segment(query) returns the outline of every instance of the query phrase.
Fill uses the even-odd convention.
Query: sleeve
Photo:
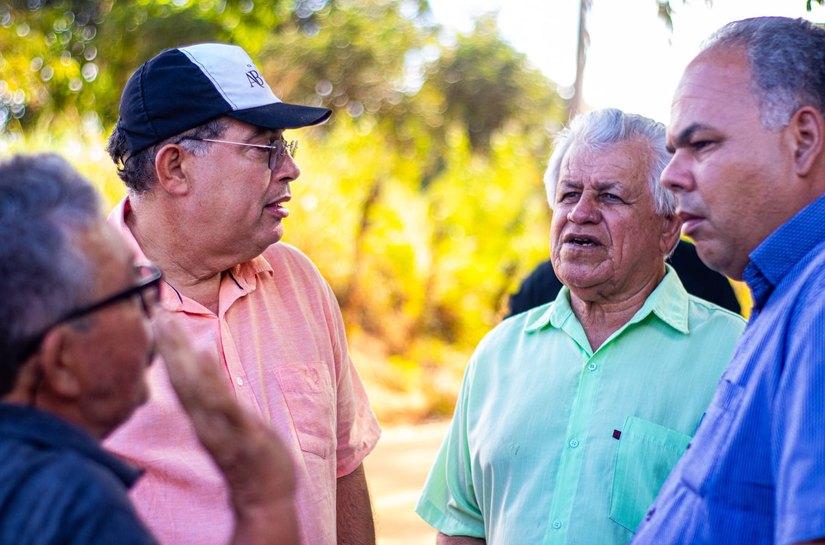
[[[326,293],[334,355],[337,378],[335,386],[336,412],[337,460],[336,477],[339,478],[352,473],[375,446],[380,438],[381,431],[376,418],[370,406],[368,397],[361,379],[349,354],[344,325],[339,306],[331,289],[326,281],[322,280]]]
[[[444,534],[452,536],[466,536],[485,539],[484,520],[476,494],[473,482],[471,453],[468,438],[468,400],[472,384],[472,371],[475,359],[471,359],[459,394],[453,419],[432,467],[416,508],[416,513],[429,524]]]
[[[825,308],[825,274],[814,278],[806,291],[808,297],[800,299],[795,306],[798,310],[797,318],[790,324],[781,378],[774,402],[772,428],[772,449],[774,470],[776,479],[776,514],[775,539],[777,544],[788,544],[825,537],[825,428],[822,424],[825,419]]]

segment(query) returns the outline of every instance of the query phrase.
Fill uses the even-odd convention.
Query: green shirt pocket
[[[615,469],[609,515],[612,520],[634,533],[669,474],[684,453],[690,440],[691,436],[634,416],[628,416],[620,437]]]

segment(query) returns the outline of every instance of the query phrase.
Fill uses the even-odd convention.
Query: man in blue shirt
[[[825,295],[825,68],[825,30],[801,19],[759,18],[730,23],[717,32],[685,71],[674,98],[667,142],[674,156],[662,175],[662,184],[675,192],[685,234],[694,239],[701,258],[712,268],[749,284],[754,302],[751,319],[687,453],[673,471],[636,534],[635,545],[706,544],[764,544],[825,543]]]
[[[156,308],[162,286],[160,271],[149,263],[136,263],[117,232],[103,220],[94,188],[55,155],[16,157],[0,165],[0,326],[0,545],[149,544],[156,543],[132,508],[126,492],[141,472],[100,448],[100,440],[125,421],[146,398],[145,372],[156,350],[164,357],[170,382],[191,419],[194,431],[228,482],[236,521],[232,544],[292,544],[297,540],[297,525],[292,498],[295,485],[291,459],[283,444],[258,420],[241,409],[223,383],[217,354],[189,346],[181,324]]]

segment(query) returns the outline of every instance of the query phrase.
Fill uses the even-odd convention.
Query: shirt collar
[[[47,412],[31,407],[2,402],[0,406],[0,434],[4,437],[15,437],[31,443],[39,444],[55,449],[70,449],[108,469],[128,488],[133,486],[142,473],[142,471],[109,453],[101,447],[99,441],[83,430]]]
[[[228,271],[236,284],[245,294],[255,290],[257,283],[257,275],[264,273],[273,274],[273,269],[270,263],[262,256],[257,256],[251,260],[234,266]],[[130,229],[126,221],[127,216],[133,212],[128,195],[117,204],[108,216],[108,221],[120,231],[126,241],[127,245],[133,252],[137,261],[149,261]],[[169,310],[181,310],[184,305],[182,296],[174,288],[163,282],[162,294],[163,306]]]
[[[643,320],[652,313],[675,330],[685,334],[689,333],[688,304],[688,295],[676,273],[670,265],[666,264],[666,273],[663,279],[648,297],[643,305],[628,322],[617,333],[629,325]],[[577,319],[570,304],[570,290],[564,285],[553,303],[548,304],[529,311],[525,324],[525,332],[532,333],[549,326],[561,329],[569,318]]]
[[[825,240],[825,195],[812,202],[771,234],[749,255],[750,261],[744,272],[744,278],[752,292],[755,308],[759,309],[763,306],[774,289],[795,266],[804,261],[805,256]]]

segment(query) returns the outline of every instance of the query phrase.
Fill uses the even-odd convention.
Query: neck
[[[622,293],[618,296],[612,294],[607,296],[600,294],[584,293],[577,289],[571,289],[570,301],[574,313],[582,325],[591,347],[594,352],[616,331],[626,324],[644,304],[649,296],[661,281],[664,276],[664,272],[651,277],[632,291]]]
[[[165,281],[181,294],[196,301],[214,313],[218,312],[219,289],[222,273],[236,264],[210,258],[209,252],[192,244],[192,239],[183,231],[181,223],[168,222],[163,219],[177,216],[174,210],[165,210],[157,203],[148,203],[130,196],[132,211],[126,217],[126,223],[145,255],[163,271]]]

